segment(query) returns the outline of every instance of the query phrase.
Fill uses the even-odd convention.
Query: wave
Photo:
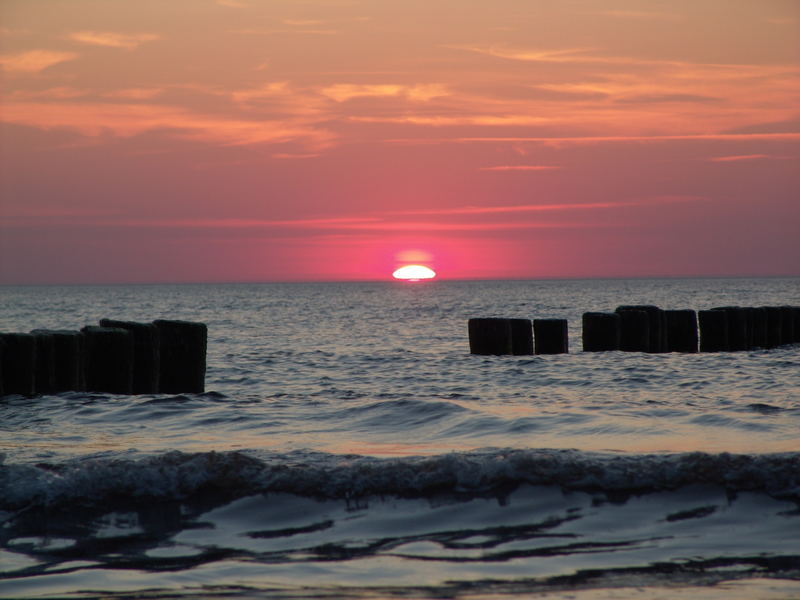
[[[0,455],[0,509],[8,510],[69,504],[98,506],[111,501],[146,502],[154,499],[182,500],[209,493],[235,499],[258,493],[284,492],[306,497],[353,499],[370,496],[431,497],[441,494],[479,496],[511,490],[523,484],[560,486],[566,490],[600,491],[609,494],[639,494],[676,489],[695,484],[717,485],[731,492],[753,491],[796,500],[800,499],[800,453],[750,454],[700,453],[629,455],[549,449],[488,449],[423,457],[382,458],[303,451],[280,454],[241,451],[189,453],[174,451],[149,456],[111,455],[79,458],[57,463],[6,464]]]

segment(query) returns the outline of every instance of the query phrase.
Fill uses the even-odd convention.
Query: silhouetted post
[[[587,312],[582,315],[582,338],[584,351],[607,351],[618,350],[620,346],[620,315],[616,313]]]
[[[800,307],[794,306],[793,305],[792,309],[794,321],[794,332],[793,343],[800,343]]]
[[[729,306],[725,307],[718,307],[711,309],[721,311],[726,315],[728,332],[728,349],[731,351],[740,351],[748,349],[747,330],[747,318],[743,308],[734,306]]]
[[[24,333],[1,333],[0,338],[3,344],[2,361],[3,387],[5,395],[18,394],[32,397],[35,393],[36,351],[36,344],[33,335]]]
[[[766,308],[761,307],[759,308],[750,308],[752,331],[752,348],[766,348],[768,345],[768,326],[767,328],[768,318]]]
[[[665,310],[664,313],[667,329],[667,347],[669,352],[681,352],[694,353],[698,351],[698,329],[697,316],[694,310],[688,309],[680,310]]]
[[[531,321],[530,319],[509,319],[511,332],[512,352],[513,355],[533,355],[533,335]]]
[[[533,324],[535,348],[535,354],[553,354],[568,353],[568,322],[564,319],[534,319]]]
[[[780,307],[773,307],[764,307],[767,314],[767,341],[766,348],[773,348],[782,344],[782,314],[783,312]]]
[[[755,309],[751,307],[743,307],[742,309],[744,316],[746,328],[746,337],[745,341],[747,349],[753,349],[755,346],[754,340],[755,336],[754,326],[755,328]]]
[[[620,313],[627,310],[643,311],[647,314],[649,327],[648,328],[649,333],[648,352],[655,353],[664,352],[666,348],[665,338],[666,340],[665,322],[662,310],[656,306],[652,305],[624,305],[617,307],[616,312]]]
[[[202,323],[173,320],[155,320],[154,324],[158,330],[160,347],[160,376],[159,391],[163,393],[202,393],[205,388],[206,354],[207,350],[207,326]]]
[[[626,309],[616,311],[620,318],[620,350],[631,352],[649,352],[650,346],[650,319],[648,313],[643,310]]]
[[[79,331],[63,330],[44,330],[38,329],[31,332],[35,334],[46,334],[52,339],[53,347],[53,392],[76,391],[81,391],[85,388],[82,383],[83,375],[83,336]]]
[[[143,394],[158,393],[159,387],[160,354],[159,347],[159,331],[153,323],[141,323],[108,319],[100,319],[100,325],[104,327],[113,327],[128,330],[132,336],[134,347],[132,394]]]
[[[799,326],[795,322],[794,309],[790,306],[781,306],[781,332],[781,343],[784,345],[790,344],[794,342],[795,334],[795,329]]]
[[[80,331],[84,334],[85,363],[84,367],[86,390],[93,392],[103,392],[119,394],[131,394],[133,377],[133,337],[126,329],[92,326],[86,326]]]
[[[48,332],[41,330],[35,330],[30,333],[33,335],[36,347],[36,359],[35,392],[38,394],[50,394],[56,391],[54,384],[55,374],[54,339]]]
[[[471,354],[488,355],[504,355],[512,353],[512,342],[511,325],[509,319],[501,318],[471,318],[468,323],[470,350]]]
[[[729,349],[728,338],[728,320],[725,312],[718,310],[701,310],[698,314],[700,337],[700,352],[713,352],[726,351]]]

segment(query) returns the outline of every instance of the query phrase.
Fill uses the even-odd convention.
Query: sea
[[[738,352],[665,354],[581,351],[581,313],[612,310],[620,304],[654,304],[666,309],[800,304],[800,278],[675,279],[228,284],[0,287],[0,332],[26,332],[36,328],[77,329],[105,318],[148,322],[160,318],[200,321],[208,324],[208,360],[205,393],[128,396],[74,391],[30,398],[14,395],[0,398],[0,598],[116,599],[498,599],[514,597],[581,600],[632,599],[800,599],[800,344]],[[563,318],[569,321],[570,353],[557,355],[483,356],[469,354],[467,320],[474,317]]]

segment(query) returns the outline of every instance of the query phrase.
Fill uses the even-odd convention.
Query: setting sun
[[[436,274],[433,270],[428,267],[420,265],[407,265],[397,269],[393,273],[393,278],[408,281],[416,281],[435,278]]]

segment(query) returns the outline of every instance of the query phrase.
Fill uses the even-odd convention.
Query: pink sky
[[[442,279],[706,275],[799,275],[800,265],[800,4],[794,0],[577,0],[558,2],[539,0],[268,0],[138,0],[132,3],[91,0],[4,0],[0,6],[0,283],[68,283],[389,279],[394,268],[413,261],[433,267]]]

